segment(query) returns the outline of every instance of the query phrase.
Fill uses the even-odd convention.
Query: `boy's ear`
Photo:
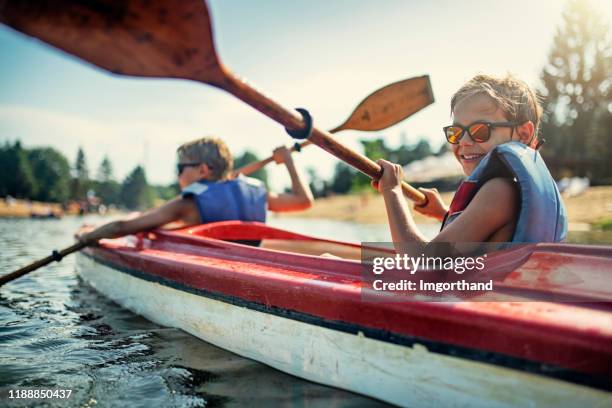
[[[519,138],[519,141],[527,145],[534,140],[533,139],[535,128],[534,124],[530,121],[527,121],[517,126],[515,131]]]
[[[208,176],[209,178],[211,172],[209,167],[207,166],[209,165],[202,163],[204,164],[200,164],[198,168],[200,173],[201,179],[208,179]]]

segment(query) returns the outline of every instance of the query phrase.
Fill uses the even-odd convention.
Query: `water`
[[[351,222],[316,219],[305,219],[285,217],[275,217],[273,216],[268,218],[268,224],[273,226],[328,239],[352,242],[391,242],[390,230],[387,224],[360,224]],[[423,224],[418,226],[424,234],[431,239],[439,232],[440,224]]]
[[[114,304],[85,285],[74,273],[74,257],[68,257],[60,263],[55,263],[21,278],[0,288],[0,406],[140,407],[173,406],[179,407],[256,406],[368,407],[384,405],[361,396],[301,380],[222,350],[178,330],[160,327]],[[34,260],[48,255],[51,249],[65,247],[73,243],[72,234],[83,222],[98,223],[108,220],[96,217],[68,217],[61,220],[18,220],[0,219],[0,274],[7,273]],[[389,235],[387,225],[361,225],[353,223],[289,218],[272,218],[269,223],[295,231],[333,239],[355,241],[388,241]],[[8,391],[25,387],[72,389],[70,400],[7,400]],[[570,236],[570,241],[612,243],[611,234],[577,233]],[[433,236],[437,231],[436,224],[422,227],[426,235]]]
[[[383,404],[358,395],[301,380],[250,360],[239,357],[175,329],[160,327],[110,302],[83,283],[74,272],[74,257],[69,256],[60,263],[55,263],[27,275],[0,288],[0,407],[58,406],[81,407],[196,407],[269,406],[358,407],[383,406]],[[18,220],[0,219],[0,274],[5,274],[34,260],[48,255],[52,249],[65,247],[73,243],[72,234],[83,222],[97,223],[104,220],[96,217],[67,217],[61,220]],[[73,390],[69,400],[28,400],[8,399],[8,391],[26,387]],[[308,225],[322,225],[309,220]],[[300,226],[292,221],[294,227]]]

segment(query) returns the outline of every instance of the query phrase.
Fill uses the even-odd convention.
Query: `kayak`
[[[415,407],[466,406],[501,407],[532,406],[610,406],[612,399],[612,305],[608,300],[612,294],[612,247],[568,244],[532,244],[502,251],[492,262],[503,263],[513,259],[512,273],[506,274],[501,286],[509,291],[506,301],[488,301],[484,298],[458,302],[398,301],[391,292],[379,293],[363,282],[362,245],[311,237],[260,224],[229,221],[176,230],[158,230],[144,234],[103,241],[96,247],[88,247],[77,255],[77,271],[84,281],[108,298],[160,325],[179,328],[214,345],[307,380],[352,391],[397,405]],[[549,295],[546,301],[536,300],[542,292]]]

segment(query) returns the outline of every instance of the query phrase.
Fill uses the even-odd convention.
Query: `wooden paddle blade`
[[[403,120],[434,102],[434,98],[428,74],[424,76],[406,79],[389,85],[376,91],[363,100],[343,124],[329,132],[333,133],[347,129],[367,131],[373,131],[385,129]]]
[[[208,10],[204,0],[65,0],[61,1],[39,0],[19,0],[15,1],[0,1],[0,22],[26,34],[37,38],[97,66],[116,74],[149,77],[167,77],[192,79],[215,84],[223,78],[221,65],[215,51]]]

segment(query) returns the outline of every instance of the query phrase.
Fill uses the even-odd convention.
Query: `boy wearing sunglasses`
[[[273,157],[278,164],[284,163],[290,175],[292,184],[292,193],[276,194],[268,191],[259,180],[242,176],[231,178],[233,160],[228,148],[222,140],[215,138],[203,138],[181,145],[178,149],[178,180],[182,191],[180,196],[133,219],[109,223],[87,233],[87,229],[80,231],[79,240],[86,242],[92,242],[105,238],[112,238],[152,229],[173,222],[180,222],[186,226],[220,221],[235,220],[265,222],[267,210],[279,212],[305,210],[313,204],[313,197],[308,184],[304,182],[294,164],[290,151],[285,147],[280,147],[274,150]]]
[[[455,93],[451,100],[452,125],[443,128],[446,138],[468,178],[460,185],[449,207],[444,203],[436,190],[421,189],[428,199],[426,206],[414,206],[416,211],[442,221],[442,230],[432,241],[439,242],[558,242],[564,240],[567,232],[566,211],[555,183],[537,150],[544,142],[537,137],[542,109],[533,91],[523,82],[511,76],[499,78],[478,74]],[[372,184],[383,194],[393,240],[402,249],[408,243],[428,241],[416,226],[403,197],[400,183],[403,177],[402,166],[383,160],[379,160],[384,172],[380,180]]]

